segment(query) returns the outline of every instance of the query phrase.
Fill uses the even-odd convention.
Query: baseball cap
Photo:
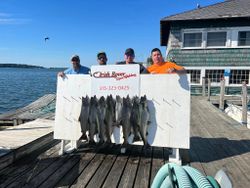
[[[103,52],[98,52],[97,54],[97,58],[100,58],[98,57],[102,55],[106,57],[106,53],[102,51]]]
[[[71,57],[71,61],[80,62],[80,59],[78,55],[74,55]]]
[[[128,55],[135,55],[134,50],[132,48],[128,48],[127,50],[126,48],[125,54]]]

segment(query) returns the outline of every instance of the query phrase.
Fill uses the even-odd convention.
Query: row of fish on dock
[[[99,99],[95,96],[89,98],[88,96],[82,97],[82,102],[80,115],[78,120],[79,120],[81,126],[81,130],[83,134],[81,138],[88,139],[90,144],[95,144],[94,136],[98,135],[100,144],[105,143],[111,143],[111,136],[113,132],[115,126],[122,128],[124,143],[123,141],[123,146],[129,144],[128,139],[133,133],[133,142],[138,141],[143,141],[144,146],[148,146],[147,138],[147,134],[148,126],[150,122],[150,115],[148,105],[148,101],[146,95],[140,97],[136,96],[132,97],[121,97],[117,95],[114,99],[112,95],[108,95],[107,97],[101,96]],[[86,134],[88,131],[88,137]]]

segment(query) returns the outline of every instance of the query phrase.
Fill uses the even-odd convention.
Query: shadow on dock
[[[248,153],[250,152],[250,140],[230,140],[227,138],[205,138],[194,136],[195,137],[191,137],[191,148],[194,147],[199,147],[200,157],[196,159],[195,159],[191,162],[201,162],[203,163],[221,160],[223,159],[232,157]]]

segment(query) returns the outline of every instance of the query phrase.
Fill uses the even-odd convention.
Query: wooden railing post
[[[208,99],[206,100],[210,101],[211,91],[211,81],[208,77]]]
[[[226,79],[222,78],[220,84],[221,82],[220,93],[220,97],[219,108],[220,110],[224,110],[224,104],[225,100],[224,102],[225,88],[225,80]]]
[[[204,77],[202,77],[202,96],[206,96],[206,78]]]
[[[247,104],[247,86],[245,81],[243,81],[242,86],[242,123],[243,125],[247,125],[247,113],[248,109]]]

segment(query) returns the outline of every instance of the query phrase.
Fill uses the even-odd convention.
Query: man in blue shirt
[[[80,63],[80,59],[78,55],[74,55],[74,57],[73,55],[71,59],[72,67],[73,68],[69,68],[67,69],[63,72],[59,72],[58,75],[59,76],[63,77],[67,74],[88,74],[90,73],[90,69],[87,67],[81,65]]]

